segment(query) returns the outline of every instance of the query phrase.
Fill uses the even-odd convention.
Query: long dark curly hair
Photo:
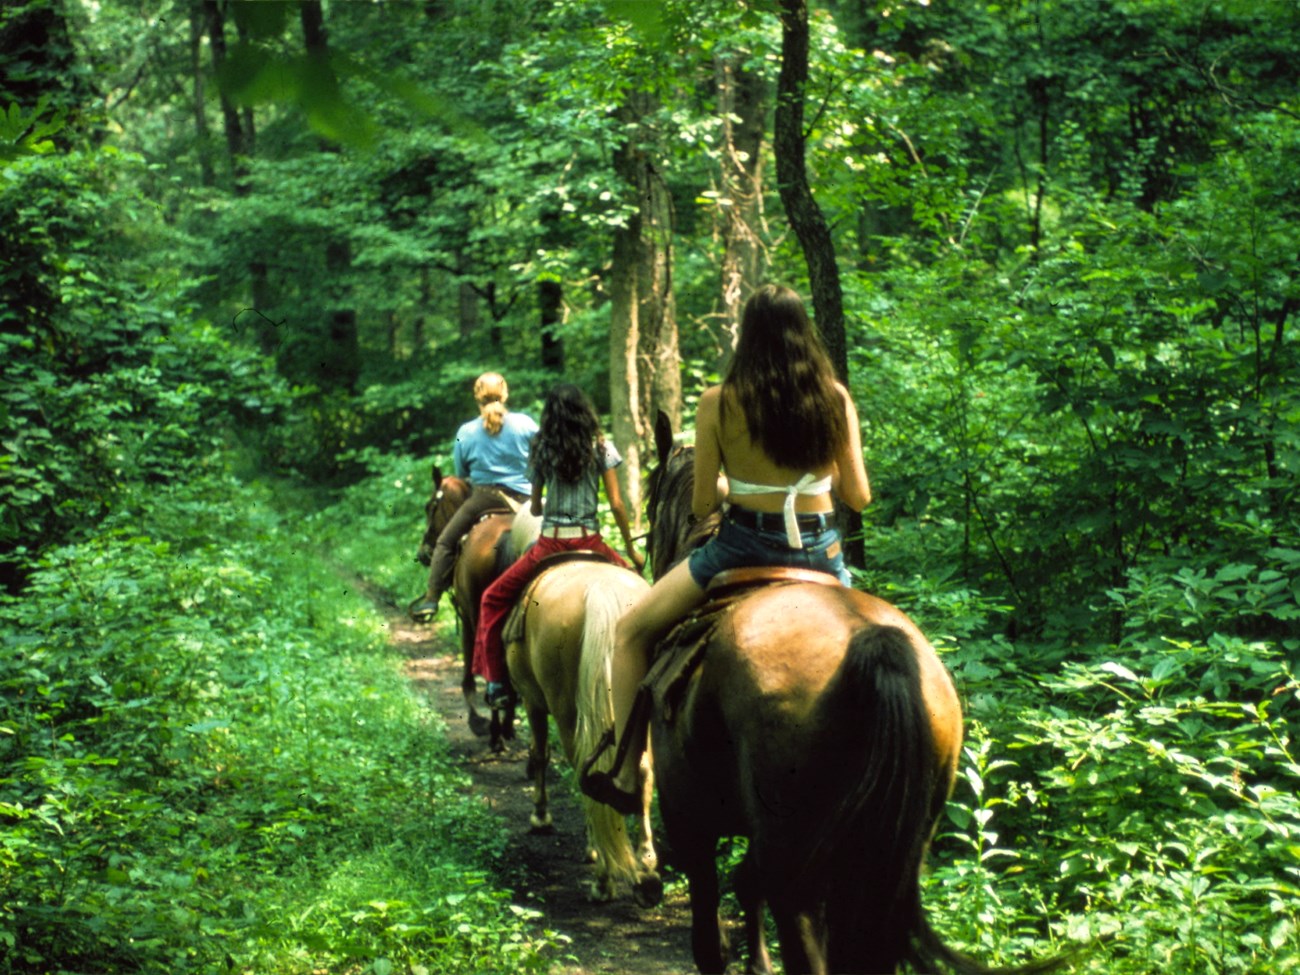
[[[538,479],[543,482],[554,476],[565,482],[576,482],[591,472],[600,470],[598,451],[602,439],[598,417],[587,395],[577,385],[562,383],[552,388],[547,395],[539,422],[539,430],[532,443],[532,463]]]
[[[773,461],[787,468],[817,468],[831,460],[849,435],[843,400],[836,386],[833,366],[798,294],[786,286],[767,284],[758,289],[745,304],[736,351],[724,382],[721,406],[724,415],[730,402],[740,407],[751,437]]]

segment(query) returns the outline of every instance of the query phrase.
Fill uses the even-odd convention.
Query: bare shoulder
[[[705,390],[699,398],[696,409],[696,423],[697,437],[701,429],[716,431],[719,426],[721,411],[721,405],[722,390],[721,386],[714,386]]]
[[[697,412],[707,411],[717,414],[722,394],[722,389],[721,385],[716,385],[706,389],[700,396],[697,406]]]
[[[850,393],[845,385],[837,380],[835,386],[843,401],[848,416],[853,417],[857,415],[856,407]]]

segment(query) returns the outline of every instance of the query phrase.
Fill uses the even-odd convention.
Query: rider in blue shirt
[[[506,410],[508,387],[504,377],[496,373],[485,373],[475,381],[474,395],[480,409],[480,416],[461,425],[457,433],[453,453],[454,473],[471,484],[472,493],[450,519],[433,546],[427,592],[409,606],[409,615],[418,622],[426,622],[435,615],[442,595],[451,586],[457,543],[486,511],[501,507],[506,498],[516,507],[530,498],[533,489],[526,473],[532,440],[538,429],[536,422],[524,414]]]

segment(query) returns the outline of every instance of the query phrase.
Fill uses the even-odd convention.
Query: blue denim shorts
[[[688,564],[692,579],[704,589],[716,574],[728,569],[757,566],[775,566],[803,568],[827,572],[837,577],[846,586],[851,585],[851,578],[844,562],[838,530],[832,527],[801,532],[802,549],[792,549],[788,545],[784,531],[759,530],[740,525],[724,517],[718,534],[705,545],[690,554]]]

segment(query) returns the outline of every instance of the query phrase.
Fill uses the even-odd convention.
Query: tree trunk
[[[640,531],[643,506],[641,502],[641,447],[647,427],[642,414],[637,352],[640,344],[637,260],[639,249],[639,217],[632,216],[627,226],[614,230],[612,264],[609,276],[610,312],[609,363],[611,418],[611,436],[625,459],[618,471],[623,493],[636,530]]]
[[[806,0],[782,0],[783,47],[775,119],[774,143],[779,192],[785,211],[803,251],[809,277],[814,314],[818,328],[840,379],[847,382],[847,353],[845,339],[841,288],[833,241],[825,218],[812,194],[806,171],[804,121],[804,98],[808,74],[809,36]]]
[[[251,113],[242,117],[224,89],[219,85],[219,97],[230,173],[234,195],[239,198],[247,197],[252,191],[248,163],[252,148],[252,124]],[[254,323],[258,347],[267,355],[274,354],[284,341],[278,324],[269,315],[273,300],[268,266],[256,251],[248,266],[250,299],[255,313],[245,319]],[[219,80],[223,73],[227,52],[225,25],[225,4],[219,0],[202,0],[201,7],[207,26],[214,72]]]
[[[190,4],[190,68],[192,80],[192,110],[194,115],[197,150],[200,172],[200,186],[211,187],[215,185],[215,173],[212,157],[211,133],[206,114],[206,88],[201,56],[202,41],[206,30],[206,20],[202,3],[196,0]]]
[[[232,179],[236,195],[247,195],[247,162],[248,148],[246,136],[238,110],[223,88],[220,92],[220,102]],[[225,31],[225,5],[219,0],[204,0],[203,5],[206,11],[213,66],[219,79],[223,73],[227,54],[227,45]]]
[[[672,280],[672,238],[674,221],[670,193],[656,169],[646,157],[639,168],[638,175],[642,217],[640,246],[641,254],[638,264],[638,288],[640,332],[639,363],[642,374],[642,417],[655,417],[661,409],[669,416],[675,429],[680,429],[682,396],[680,356]]]
[[[610,380],[615,440],[626,459],[619,472],[630,509],[640,521],[640,456],[649,449],[652,425],[646,420],[663,409],[678,430],[681,424],[681,369],[672,281],[674,219],[670,195],[642,139],[647,135],[641,123],[655,108],[653,96],[633,91],[619,112],[629,137],[615,153],[614,166],[636,208],[626,227],[615,230],[611,284]]]
[[[562,320],[563,302],[563,287],[561,281],[548,271],[536,281],[540,334],[540,361],[543,368],[559,373],[563,371],[565,364],[565,348],[559,329]],[[561,238],[562,223],[560,210],[555,207],[545,207],[538,218],[542,246],[548,248],[555,245]]]
[[[351,243],[345,235],[338,235],[326,243],[326,332],[315,372],[320,383],[327,388],[353,389],[360,376],[360,348],[356,311],[351,305]],[[321,83],[336,87],[329,57],[328,36],[320,0],[300,0],[300,15],[306,52],[315,69],[311,75]],[[339,152],[339,147],[328,140],[322,140],[322,148],[328,152]]]
[[[724,374],[735,349],[743,303],[762,281],[767,266],[761,232],[763,221],[762,199],[763,169],[762,149],[766,126],[765,115],[766,90],[761,77],[744,69],[739,51],[715,56],[715,84],[718,115],[722,126],[721,195],[719,202],[723,246],[720,309],[722,327],[717,370]]]
[[[809,276],[815,320],[840,380],[848,384],[847,352],[840,281],[832,236],[824,217],[811,192],[806,171],[804,123],[804,99],[808,74],[809,34],[806,0],[782,0],[783,43],[775,122],[774,143],[779,191],[787,216],[803,250]],[[861,567],[864,559],[861,515],[839,504],[837,513],[844,544],[846,562]]]
[[[559,373],[563,372],[565,365],[564,343],[559,333],[559,327],[562,317],[562,302],[563,294],[561,282],[552,278],[544,278],[538,281],[537,290],[541,342],[540,357],[542,367]]]

